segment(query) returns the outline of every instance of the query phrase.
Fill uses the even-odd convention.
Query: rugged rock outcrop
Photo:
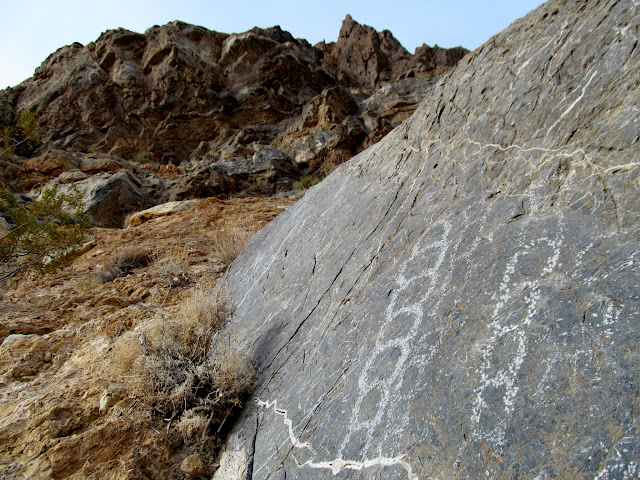
[[[31,197],[37,197],[45,189],[55,189],[59,193],[71,193],[77,191],[83,195],[84,208],[92,217],[96,225],[102,227],[122,227],[125,216],[129,213],[147,208],[158,203],[165,190],[165,180],[156,175],[147,173],[131,163],[103,154],[74,154],[61,150],[50,150],[46,154],[29,160],[21,166],[21,174],[24,178],[19,185],[23,190],[31,190]]]
[[[343,22],[337,43],[321,43],[316,46],[325,52],[325,62],[328,68],[343,85],[361,88],[369,92],[390,82],[428,72],[432,74],[442,73],[458,63],[468,51],[463,48],[442,49],[436,45],[432,48],[424,44],[416,50],[415,55],[411,55],[392,34],[389,30],[378,32],[371,27],[359,24],[348,14]]]
[[[342,478],[577,478],[620,479],[638,476],[640,452],[640,322],[640,174],[639,155],[640,56],[638,49],[640,6],[632,0],[556,1],[543,5],[465,58],[427,97],[412,118],[373,147],[345,164],[256,236],[228,272],[225,283],[236,305],[235,333],[253,353],[258,370],[256,399],[235,425],[215,479],[331,478],[340,472]]]
[[[365,115],[381,120],[376,109],[359,109],[361,101],[379,87],[407,75],[417,75],[426,82],[457,62],[467,50],[453,49],[446,54],[425,55],[422,47],[411,56],[388,31],[380,33],[347,17],[338,43],[314,47],[277,27],[227,35],[177,21],[152,28],[142,34],[120,29],[106,31],[94,42],[86,46],[77,43],[60,49],[44,61],[32,78],[15,87],[0,92],[0,125],[13,126],[23,111],[34,111],[39,119],[43,151],[52,148],[83,152],[95,150],[124,158],[175,164],[187,161],[217,161],[235,158],[251,159],[253,154],[267,147],[280,149],[295,158],[295,149],[319,130],[330,131],[340,152],[331,156],[322,151],[303,164],[318,169],[326,159],[331,167],[318,172],[323,174],[380,138],[391,129],[383,122],[360,122],[370,126],[356,132],[340,127],[347,115]],[[362,55],[374,55],[381,60],[362,69]],[[414,107],[402,110],[401,121],[414,111],[417,101],[404,101]],[[337,77],[348,80],[345,90]]]

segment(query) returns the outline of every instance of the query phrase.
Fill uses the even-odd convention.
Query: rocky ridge
[[[591,2],[551,0],[496,36],[466,58],[429,93],[412,118],[376,145],[342,166],[290,209],[260,232],[227,271],[225,283],[237,305],[237,327],[259,370],[254,404],[246,408],[229,437],[216,479],[349,478],[437,479],[450,478],[538,478],[623,479],[637,477],[640,467],[640,376],[640,221],[639,54],[640,6],[633,0]]]
[[[0,92],[0,120],[3,125],[12,124],[24,110],[34,111],[39,118],[43,149],[54,148],[77,152],[98,151],[127,159],[179,164],[189,160],[207,163],[234,158],[248,159],[264,148],[281,149],[304,170],[326,174],[337,165],[379,139],[413,111],[419,100],[416,96],[435,78],[459,61],[467,52],[464,48],[444,49],[423,46],[410,55],[388,31],[379,33],[346,17],[337,43],[313,46],[276,27],[265,29],[256,28],[241,34],[225,34],[177,21],[152,28],[141,34],[122,29],[110,30],[86,46],[77,43],[60,49],[44,61],[32,78],[15,87]],[[382,86],[393,88],[394,82],[410,76],[418,86],[407,96],[401,87],[382,109],[377,104],[363,107],[363,101]],[[398,112],[393,104],[402,104]]]

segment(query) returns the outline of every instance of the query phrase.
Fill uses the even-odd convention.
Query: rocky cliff
[[[350,478],[538,478],[619,479],[636,477],[639,471],[640,305],[640,178],[638,125],[640,121],[640,57],[638,50],[640,6],[633,0],[552,0],[505,30],[463,60],[426,98],[412,118],[370,149],[343,165],[289,210],[260,232],[228,271],[225,283],[237,307],[234,329],[253,356],[259,372],[254,405],[248,406],[234,428],[215,479]],[[364,70],[361,77],[373,83],[380,79]]]
[[[33,77],[16,87],[0,92],[0,126],[13,124],[21,112],[34,111],[39,119],[43,153],[48,147],[79,152],[97,151],[132,160],[179,164],[188,160],[210,162],[232,158],[247,158],[267,147],[283,150],[306,170],[326,172],[379,139],[413,112],[417,104],[415,93],[423,92],[441,73],[457,63],[467,51],[461,48],[446,50],[424,46],[411,56],[388,31],[379,33],[370,27],[360,25],[347,16],[337,43],[314,47],[277,27],[228,35],[180,22],[154,27],[142,34],[121,29],[105,31],[96,41],[85,46],[77,43],[60,49],[44,61]],[[397,94],[380,97],[388,99],[383,109],[362,108],[362,101],[383,86],[388,86]],[[403,95],[407,77],[411,79],[413,96]]]

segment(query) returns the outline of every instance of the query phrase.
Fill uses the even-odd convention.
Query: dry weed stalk
[[[184,274],[188,268],[189,264],[187,259],[189,254],[189,248],[185,245],[179,242],[176,242],[164,248],[161,252],[159,251],[155,252],[155,258],[154,262],[158,271],[163,274],[173,275]]]

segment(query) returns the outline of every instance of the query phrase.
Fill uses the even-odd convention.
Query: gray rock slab
[[[638,478],[640,454],[640,245],[640,108],[638,33],[640,18],[638,1],[549,1],[466,57],[451,74],[441,80],[412,117],[377,144],[345,164],[254,237],[229,270],[224,282],[237,308],[232,328],[258,367],[255,397],[236,421],[226,445],[227,456],[237,459],[220,477],[242,470],[241,478],[276,479],[382,478],[387,479],[568,478],[611,479]]]

